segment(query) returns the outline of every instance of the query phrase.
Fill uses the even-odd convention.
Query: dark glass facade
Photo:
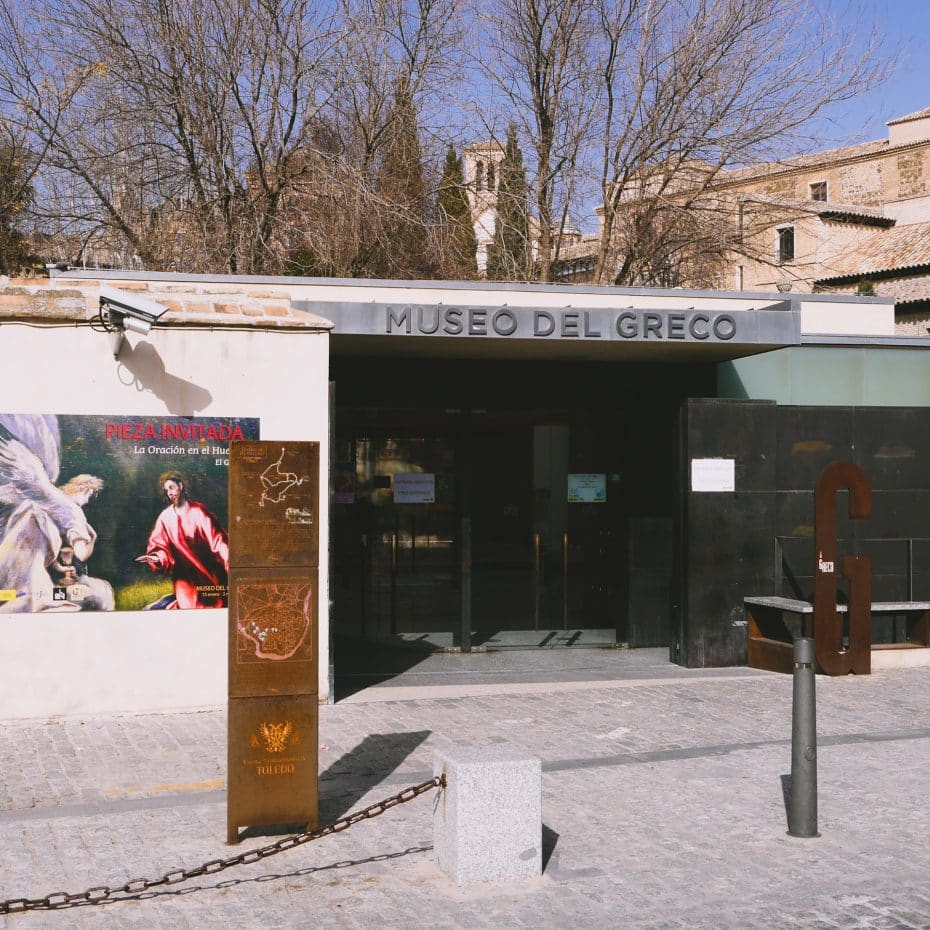
[[[441,647],[463,645],[498,647],[551,645],[668,644],[674,506],[676,419],[684,399],[714,393],[714,366],[546,361],[404,359],[336,357],[332,359],[335,405],[333,536],[334,590],[334,635],[374,642],[398,639]]]

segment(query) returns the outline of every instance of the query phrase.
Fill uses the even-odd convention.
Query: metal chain
[[[120,886],[97,886],[78,893],[55,892],[36,899],[18,898],[0,901],[0,916],[33,910],[61,908],[83,903],[98,904],[116,895],[136,895],[158,886],[179,884],[193,878],[217,873],[235,866],[250,864],[312,841],[342,831],[363,820],[375,818],[393,807],[406,803],[435,788],[445,787],[447,777],[443,774],[421,784],[407,788],[388,798],[322,827],[288,836],[272,844],[252,849],[225,859],[213,859],[189,869],[176,868],[157,879],[133,879]]]

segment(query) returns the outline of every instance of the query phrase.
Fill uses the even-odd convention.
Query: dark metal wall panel
[[[738,664],[744,661],[745,629],[735,626],[745,595],[779,594],[809,600],[813,597],[813,488],[819,474],[833,461],[851,461],[865,471],[873,488],[871,519],[850,521],[846,491],[838,493],[838,556],[857,554],[872,556],[873,564],[872,596],[875,601],[930,597],[930,410],[923,408],[825,407],[776,407],[769,402],[689,400],[682,408],[680,429],[679,496],[681,503],[676,529],[677,584],[672,603],[681,603],[673,615],[672,659],[688,666]],[[736,458],[736,492],[695,494],[690,488],[688,464],[693,457],[730,455]],[[849,596],[843,581],[839,593],[841,602]]]
[[[671,644],[671,659],[689,667],[707,667],[745,664],[747,656],[742,600],[748,591],[769,590],[772,584],[772,543],[775,533],[775,406],[774,402],[689,399],[682,408],[680,426],[681,445],[679,478],[682,490],[681,516],[676,529],[676,562],[681,567],[681,590],[673,595],[673,624],[681,640]],[[691,461],[703,458],[731,458],[735,459],[736,491],[696,492],[690,489]]]
[[[856,423],[855,435],[857,460],[869,476],[874,491],[902,489],[930,489],[930,408],[858,408],[855,413]]]
[[[803,491],[812,494],[818,476],[833,461],[854,461],[854,418],[852,408],[799,406],[778,408],[775,455],[777,466],[776,488],[780,491]],[[812,496],[810,508],[802,522],[813,526]]]

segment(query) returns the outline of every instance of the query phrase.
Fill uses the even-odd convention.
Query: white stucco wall
[[[895,326],[893,307],[871,303],[835,299],[826,301],[805,300],[801,302],[801,328],[803,334],[818,335],[834,335],[843,333],[866,336],[894,336]]]
[[[321,332],[265,329],[155,328],[145,339],[129,334],[118,362],[113,358],[108,337],[85,326],[36,320],[36,324],[7,321],[0,323],[2,412],[34,414],[95,414],[100,415],[258,417],[262,439],[319,441],[321,453],[320,548],[320,696],[324,701],[328,692],[327,548],[328,493],[328,335]],[[25,614],[0,616],[0,719],[177,709],[221,704],[226,701],[227,610],[79,613],[59,615]]]
[[[899,227],[905,225],[916,223],[925,223],[930,217],[930,196],[923,196],[888,202],[884,206],[885,215],[895,218]]]

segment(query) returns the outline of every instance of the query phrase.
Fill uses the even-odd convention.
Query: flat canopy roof
[[[888,298],[796,293],[606,287],[528,283],[375,280],[112,271],[83,272],[69,269],[56,277],[110,282],[117,287],[139,287],[183,301],[222,301],[226,299],[260,305],[271,301],[270,313],[321,317],[320,324],[332,320],[331,349],[334,354],[458,357],[602,359],[657,361],[720,361],[798,345],[831,341],[844,345],[903,344],[895,330],[894,301]]]

